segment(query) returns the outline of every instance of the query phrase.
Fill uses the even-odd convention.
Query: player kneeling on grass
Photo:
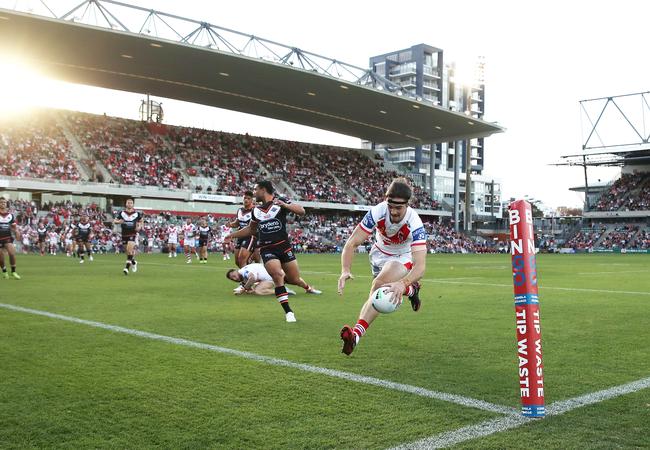
[[[388,188],[384,201],[373,207],[364,217],[345,244],[341,258],[342,269],[338,284],[338,293],[342,295],[347,280],[352,278],[351,266],[355,251],[359,245],[363,244],[374,230],[376,241],[369,254],[371,267],[374,278],[370,290],[371,294],[363,306],[354,329],[346,324],[342,329],[340,335],[343,342],[343,353],[350,355],[370,325],[380,313],[372,304],[372,292],[385,285],[394,305],[401,303],[403,294],[408,296],[413,310],[418,311],[420,307],[419,291],[420,287],[418,281],[424,276],[426,260],[426,243],[427,237],[421,219],[415,211],[407,205],[413,192],[404,178],[396,178]]]
[[[266,270],[263,264],[259,263],[253,263],[238,269],[230,269],[226,274],[226,278],[241,284],[237,288],[233,289],[235,295],[245,294],[266,295],[275,295],[275,285],[272,278]],[[296,295],[296,292],[286,287],[288,295]]]

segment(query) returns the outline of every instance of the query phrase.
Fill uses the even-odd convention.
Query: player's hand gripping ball
[[[391,313],[397,310],[401,306],[402,302],[402,297],[396,304],[391,301],[393,294],[388,287],[380,287],[372,293],[372,304],[375,309],[379,312],[385,314]]]

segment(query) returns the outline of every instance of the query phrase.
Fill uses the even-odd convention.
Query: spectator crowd
[[[69,181],[78,181],[80,177],[70,149],[70,144],[57,125],[52,113],[43,112],[30,118],[2,119],[0,123],[0,175]]]
[[[601,211],[623,211],[646,210],[650,209],[650,173],[627,173],[618,178],[601,197],[596,204],[595,209]]]
[[[90,179],[100,179],[126,185],[153,186],[174,189],[192,189],[203,192],[238,196],[260,178],[269,178],[298,200],[352,204],[374,204],[382,200],[387,183],[393,178],[404,174],[384,170],[381,159],[372,158],[358,150],[185,127],[167,126],[151,130],[140,121],[76,112],[45,111],[26,120],[0,124],[0,174],[20,177],[47,178],[65,181],[78,181],[80,176],[70,142],[64,133],[65,126],[88,155],[78,157],[80,163],[88,169]],[[425,191],[413,183],[414,193],[412,207],[437,210],[439,206]],[[111,180],[105,180],[101,173],[110,175]]]

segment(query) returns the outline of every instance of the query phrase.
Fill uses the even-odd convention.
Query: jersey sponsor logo
[[[368,211],[364,217],[362,221],[363,226],[367,229],[370,230],[375,226],[375,222],[372,216],[372,215],[371,211]]]
[[[423,227],[420,227],[412,232],[414,242],[415,241],[422,241],[427,239],[426,231],[425,231]]]
[[[280,220],[276,219],[272,219],[267,221],[259,223],[259,228],[261,232],[266,234],[271,233],[273,233],[281,230],[283,226]]]

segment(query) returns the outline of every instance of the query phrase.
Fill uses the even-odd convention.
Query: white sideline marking
[[[631,291],[609,290],[601,289],[579,288],[553,287],[540,285],[539,290],[552,290],[573,291],[582,292],[605,293],[619,294],[642,295],[646,295],[650,296],[650,292],[646,291]],[[492,284],[484,283],[447,281],[443,280],[427,279],[423,281],[426,281],[453,284],[478,285],[479,286],[504,287],[512,288],[512,285],[504,284]]]
[[[510,416],[502,418],[487,420],[474,425],[463,427],[451,432],[447,432],[395,447],[390,450],[423,449],[434,449],[448,447],[459,443],[504,431],[530,423],[537,423],[537,419],[532,419],[521,416]],[[629,383],[566,400],[553,403],[547,407],[547,416],[560,415],[578,408],[639,391],[650,387],[650,377]]]
[[[635,270],[633,271],[614,271],[594,272],[582,272],[577,274],[582,275],[590,275],[609,274],[618,274],[639,273],[646,273],[649,271],[647,270]]]
[[[196,348],[226,354],[260,362],[271,365],[288,367],[307,372],[319,374],[354,382],[371,385],[444,401],[464,406],[502,414],[515,415],[519,412],[514,408],[494,404],[484,401],[454,394],[430,390],[423,388],[337,370],[319,367],[261,355],[178,338],[92,321],[77,318],[8,304],[0,303],[0,308],[76,323],[116,332],[188,347]]]

